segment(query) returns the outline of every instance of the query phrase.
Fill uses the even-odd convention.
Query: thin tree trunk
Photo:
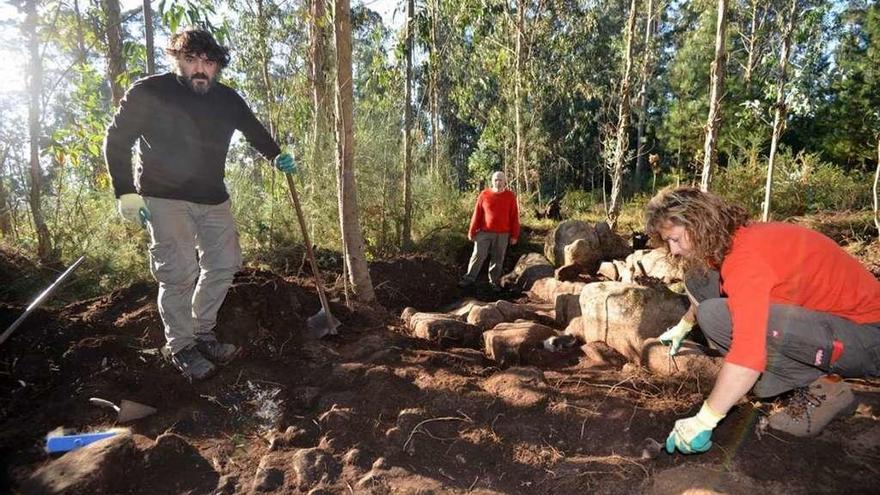
[[[630,115],[630,77],[632,66],[633,39],[635,35],[635,24],[637,0],[631,0],[630,10],[627,23],[626,40],[626,46],[624,54],[624,64],[619,97],[618,112],[618,122],[616,136],[616,142],[612,172],[612,185],[610,203],[607,212],[608,225],[615,230],[620,210],[622,198],[622,181],[623,171],[626,165],[626,157],[628,150]]]
[[[403,175],[404,203],[403,229],[401,247],[404,252],[412,249],[412,211],[413,207],[412,192],[412,145],[411,140],[412,112],[411,106],[412,96],[412,58],[414,31],[414,0],[407,0],[406,25],[405,66],[404,122],[403,150],[404,154]]]
[[[24,34],[27,41],[29,56],[27,75],[27,89],[29,97],[28,113],[30,152],[29,160],[30,168],[30,188],[29,199],[31,212],[37,237],[37,253],[40,260],[48,263],[53,257],[50,234],[42,213],[41,199],[42,175],[39,157],[39,143],[41,135],[41,125],[40,118],[41,114],[40,101],[42,94],[42,64],[39,51],[39,42],[37,30],[38,18],[36,0],[29,0],[24,5],[25,9]]]
[[[878,232],[878,242],[880,242],[880,198],[877,196],[880,195],[880,137],[878,137],[877,148],[877,164],[873,186],[873,204],[874,222]]]
[[[633,181],[635,188],[641,188],[643,174],[645,167],[645,131],[647,116],[647,97],[648,85],[652,74],[653,36],[654,31],[653,14],[653,0],[647,0],[646,13],[646,26],[644,44],[644,50],[640,78],[641,84],[638,96],[638,100],[637,147],[637,154],[635,170]]]
[[[528,173],[524,158],[525,150],[521,110],[522,103],[521,99],[522,87],[522,63],[524,16],[524,0],[517,0],[517,6],[516,34],[515,43],[515,58],[514,91],[515,133],[515,157],[514,166],[516,182],[523,181],[523,189],[528,195]]]
[[[775,159],[779,140],[785,126],[786,111],[785,96],[786,73],[791,42],[791,37],[797,12],[797,0],[792,0],[787,23],[783,34],[782,47],[779,62],[780,66],[777,82],[777,92],[775,106],[772,138],[768,162],[762,218],[766,223],[769,219],[771,208],[771,200]]]
[[[74,0],[74,13],[76,17],[76,27],[77,49],[77,61],[81,66],[87,63],[87,55],[83,30],[83,22],[78,0]]]
[[[153,28],[151,1],[149,0],[143,0],[142,4],[143,6],[144,27],[146,51],[146,72],[148,76],[155,73],[154,33]]]
[[[328,116],[327,84],[328,70],[326,56],[326,45],[327,41],[325,0],[311,0],[310,6],[311,12],[310,33],[310,76],[312,87],[312,109],[313,113],[312,128],[312,177],[316,178],[326,159],[327,136],[334,131]]]
[[[431,11],[431,57],[430,61],[431,81],[430,91],[431,113],[432,158],[432,167],[436,172],[439,168],[439,159],[440,155],[439,146],[440,137],[439,112],[439,50],[437,44],[437,24],[439,20],[439,6],[437,0],[429,0]]]
[[[102,0],[106,21],[105,31],[107,47],[108,77],[110,81],[111,91],[111,95],[114,107],[118,105],[124,94],[124,90],[121,79],[126,70],[122,50],[121,20],[120,9],[118,0]]]
[[[375,302],[375,295],[365,256],[364,240],[359,221],[354,160],[352,60],[350,6],[349,0],[335,0],[335,10],[334,15],[337,71],[336,76],[337,165],[342,179],[340,186],[340,213],[343,218],[343,241],[347,247],[346,260],[355,298],[364,303]]]
[[[715,57],[710,69],[711,79],[710,104],[706,130],[706,136],[704,145],[703,162],[701,181],[701,190],[708,191],[717,158],[717,144],[721,121],[721,100],[724,89],[724,83],[727,56],[726,49],[727,9],[727,0],[718,0],[718,6],[716,30]]]
[[[751,15],[749,36],[744,41],[744,45],[747,52],[747,59],[743,76],[746,86],[746,91],[747,95],[751,94],[752,81],[756,65],[762,55],[762,51],[763,44],[760,42],[758,32],[764,25],[768,9],[765,7],[759,19],[758,11],[759,7],[763,2],[759,0],[751,0]]]
[[[0,155],[0,237],[5,238],[9,238],[12,233],[12,222],[9,205],[9,195],[3,179],[5,175],[6,165],[6,161],[9,155],[9,146],[7,146]]]

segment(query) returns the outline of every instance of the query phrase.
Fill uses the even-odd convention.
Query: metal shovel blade
[[[117,411],[117,421],[121,423],[128,422],[143,418],[151,415],[157,412],[156,408],[129,400],[123,400],[118,407],[111,402],[100,398],[90,398],[90,403],[103,407],[112,408]]]
[[[328,335],[335,335],[338,333],[336,329],[340,326],[340,322],[329,312],[322,308],[319,312],[311,316],[307,320],[307,324],[310,334],[316,339],[320,339]]]

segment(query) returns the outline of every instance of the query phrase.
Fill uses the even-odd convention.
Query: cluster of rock
[[[669,357],[668,348],[657,341],[657,337],[681,318],[688,308],[687,297],[669,288],[681,287],[682,270],[669,260],[664,249],[631,250],[626,241],[615,233],[603,222],[593,225],[576,220],[562,222],[546,239],[544,256],[534,252],[524,255],[502,282],[506,287],[528,291],[531,300],[546,303],[554,321],[536,322],[538,314],[506,301],[487,303],[470,301],[447,313],[420,313],[411,308],[405,309],[402,318],[415,336],[444,343],[482,348],[486,355],[503,366],[531,363],[528,357],[548,339],[561,335],[573,336],[584,345],[581,349],[587,358],[601,364],[616,361],[608,351],[618,354],[622,359],[645,367],[658,374],[692,374],[712,378],[720,365],[718,358],[708,356],[705,348],[693,343],[686,343],[674,358]]]

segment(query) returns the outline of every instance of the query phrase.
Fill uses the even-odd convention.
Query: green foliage
[[[820,212],[840,210],[859,210],[870,206],[871,182],[863,173],[856,171],[847,172],[821,159],[818,154],[799,152],[795,154],[783,147],[776,156],[774,179],[771,201],[773,218],[782,218]],[[755,216],[759,216],[762,209],[766,176],[766,158],[757,159],[746,152],[731,159],[730,165],[718,173],[713,188],[726,198],[743,205]]]

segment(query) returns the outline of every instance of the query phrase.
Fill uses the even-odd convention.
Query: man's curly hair
[[[187,28],[174,34],[171,39],[169,46],[165,49],[166,53],[172,57],[177,58],[183,55],[191,55],[195,56],[204,55],[209,60],[216,62],[221,69],[227,67],[230,61],[229,49],[219,44],[218,44],[212,34],[206,30],[194,28]]]
[[[746,210],[739,206],[730,204],[716,195],[690,187],[664,189],[651,199],[646,208],[646,231],[653,245],[659,246],[665,244],[661,237],[659,230],[669,224],[684,227],[688,235],[694,255],[679,261],[687,269],[712,267],[719,268],[731,247],[733,234],[739,228],[748,224],[749,220]]]

